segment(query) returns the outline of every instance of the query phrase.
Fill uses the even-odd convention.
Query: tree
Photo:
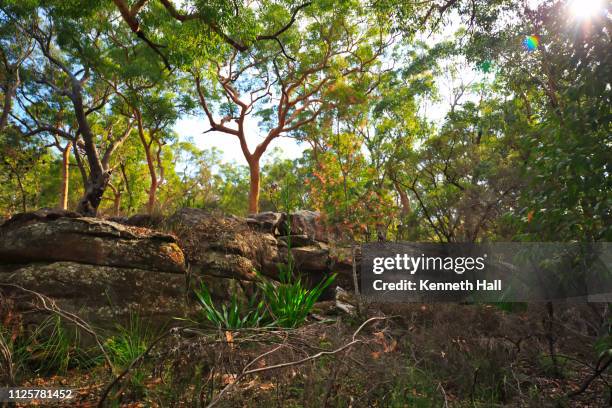
[[[157,95],[153,94],[144,100],[143,108],[144,112],[137,107],[133,107],[133,112],[137,125],[138,133],[144,149],[150,178],[150,184],[148,196],[147,213],[152,214],[155,206],[158,187],[164,182],[164,164],[162,161],[162,150],[164,146],[174,135],[169,130],[169,126],[173,124],[176,119],[176,113],[172,104],[171,96],[165,95]]]
[[[21,95],[23,111],[27,112],[30,105],[43,103],[51,94],[58,102],[54,106],[68,107],[67,114],[73,117],[75,133],[70,135],[61,128],[62,123],[42,122],[28,113],[29,121],[23,119],[19,122],[25,137],[55,135],[72,142],[77,163],[84,177],[85,191],[76,209],[84,215],[95,215],[115,168],[111,162],[114,155],[131,133],[131,126],[125,121],[110,119],[113,113],[107,110],[110,102],[117,97],[104,76],[110,66],[116,65],[117,61],[112,59],[117,49],[113,41],[120,41],[121,32],[110,33],[106,24],[108,13],[115,9],[94,6],[79,10],[80,18],[77,23],[69,18],[74,11],[75,4],[50,2],[43,5],[32,4],[7,7],[2,10],[22,31],[26,31],[25,22],[29,22],[28,34],[38,46],[27,64],[31,78],[28,85],[28,92]],[[103,131],[97,133],[92,129],[98,122],[104,122]],[[102,32],[109,35],[103,37]]]
[[[22,65],[32,52],[32,40],[27,37],[20,26],[15,23],[5,16],[0,16],[0,81],[3,100],[0,115],[0,132],[6,128],[9,122],[9,116],[12,111],[13,101],[16,95],[17,90],[21,82],[20,70]]]
[[[180,34],[171,36],[187,43],[197,41],[198,46],[202,47],[202,32],[208,37],[213,37],[211,44],[215,46],[217,38],[237,51],[245,52],[257,41],[276,42],[283,51],[280,36],[295,24],[298,13],[303,9],[311,5],[310,1],[292,7],[292,2],[250,4],[243,2],[218,1],[201,3],[176,5],[172,0],[160,0],[161,7],[156,7],[151,0],[137,0],[130,6],[126,0],[112,0],[132,32],[160,56],[168,70],[172,70],[169,60],[174,58],[171,54],[175,51],[167,42],[169,30],[158,30],[165,23],[159,23],[160,20],[166,20],[166,27]],[[282,23],[274,25],[278,27],[272,31],[267,30],[270,22],[264,17],[269,14],[279,14],[281,8],[283,16],[290,13]],[[158,27],[148,27],[141,21],[153,21],[158,22]],[[168,24],[168,21],[180,24]],[[167,44],[159,44],[162,40]]]
[[[250,180],[248,209],[250,213],[258,213],[260,188],[260,160],[273,140],[285,134],[289,134],[312,122],[325,110],[333,106],[333,93],[352,92],[351,82],[373,75],[371,71],[379,67],[378,60],[392,40],[387,35],[379,20],[368,20],[371,26],[357,25],[353,19],[360,17],[365,18],[359,10],[308,8],[309,18],[303,27],[293,26],[283,34],[284,52],[257,44],[252,52],[244,55],[233,49],[228,50],[221,60],[207,63],[193,73],[200,104],[211,126],[210,130],[237,137],[249,168]],[[248,115],[258,115],[266,132],[262,141],[252,150],[248,146],[245,123]],[[291,59],[286,58],[287,53],[292,55]]]
[[[108,165],[111,153],[123,142],[124,138],[117,139],[107,150],[102,157],[95,144],[95,136],[91,129],[89,116],[105,105],[109,96],[109,90],[94,83],[87,89],[87,84],[93,82],[92,77],[91,63],[82,55],[66,53],[55,45],[56,35],[54,22],[50,20],[44,21],[46,17],[34,17],[38,21],[32,28],[31,34],[47,62],[45,72],[38,72],[38,81],[46,86],[57,95],[67,97],[71,103],[74,116],[78,125],[78,132],[83,142],[82,146],[86,154],[89,173],[85,193],[76,210],[87,215],[95,215],[105,189],[108,184],[109,178]],[[60,133],[57,128],[49,128],[45,127],[31,130],[28,135],[49,131]],[[87,99],[84,95],[89,91]]]
[[[498,75],[505,95],[523,110],[511,119],[516,126],[523,125],[523,137],[517,140],[524,157],[521,177],[529,182],[529,187],[522,191],[519,210],[515,215],[522,232],[521,239],[578,240],[588,241],[609,239],[611,234],[610,195],[611,183],[609,158],[612,154],[610,139],[610,106],[612,95],[610,84],[610,15],[608,9],[585,20],[576,19],[569,11],[567,3],[562,1],[544,2],[533,9],[527,6],[513,10],[516,16],[495,30],[479,28],[466,54],[474,61],[490,60],[498,62]],[[537,35],[539,39],[538,47],[530,51],[521,46],[526,34]]]

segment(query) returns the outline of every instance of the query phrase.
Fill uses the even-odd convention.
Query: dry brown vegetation
[[[597,356],[593,346],[605,315],[602,307],[556,305],[552,319],[545,305],[529,305],[517,311],[502,311],[496,306],[447,304],[421,305],[386,305],[368,306],[370,320],[342,315],[329,306],[315,314],[323,321],[312,320],[298,329],[249,329],[230,331],[180,326],[150,337],[147,349],[127,367],[116,367],[112,376],[104,362],[88,370],[75,366],[62,375],[48,375],[22,372],[22,385],[69,386],[78,389],[78,402],[72,401],[71,406],[96,406],[104,395],[104,406],[259,406],[334,407],[525,406],[565,406],[602,407],[610,402],[610,371],[605,371],[591,381],[583,392],[571,397],[593,374]],[[550,354],[550,338],[554,354]]]

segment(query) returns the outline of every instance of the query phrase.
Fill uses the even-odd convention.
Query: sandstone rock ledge
[[[66,262],[56,262],[48,264],[33,263],[9,272],[0,272],[0,283],[6,283],[10,285],[0,287],[4,294],[14,299],[19,311],[27,311],[32,308],[34,296],[11,285],[16,285],[45,295],[55,301],[62,310],[75,314],[97,327],[111,327],[118,321],[126,321],[131,313],[137,312],[148,319],[164,324],[171,321],[173,317],[181,317],[186,310],[185,293],[185,278],[181,274],[149,271],[133,268],[122,268]]]
[[[187,288],[185,276],[186,268],[184,254],[178,245],[175,237],[147,229],[123,225],[110,221],[80,216],[70,212],[50,210],[42,210],[32,213],[19,214],[0,226],[0,285],[1,294],[12,297],[18,310],[25,311],[33,308],[32,296],[16,286],[40,293],[53,299],[59,307],[73,313],[98,326],[111,326],[118,320],[122,320],[133,311],[157,321],[160,325],[170,322],[173,317],[182,315],[185,309]],[[29,314],[35,321],[36,313]]]

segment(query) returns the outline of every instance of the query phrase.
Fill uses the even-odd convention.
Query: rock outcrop
[[[167,220],[166,227],[177,235],[180,246],[183,250],[192,273],[227,278],[243,280],[254,280],[257,271],[271,275],[275,275],[276,265],[286,259],[278,247],[276,238],[270,233],[252,229],[245,219],[231,216],[227,217],[212,214],[203,210],[188,208],[183,208]]]
[[[2,291],[17,300],[16,305],[23,311],[31,309],[32,305],[41,306],[36,297],[22,288],[42,294],[52,299],[61,310],[75,314],[97,327],[111,328],[117,321],[128,319],[131,312],[137,312],[144,317],[162,324],[171,321],[173,317],[182,316],[187,309],[185,283],[185,277],[181,274],[146,270],[135,268],[123,268],[67,262],[55,262],[53,263],[32,263],[8,272],[0,272],[0,283],[9,284],[1,286]]]
[[[63,309],[88,316],[94,324],[101,325],[115,320],[108,317],[126,316],[136,306],[142,315],[154,317],[165,321],[182,313],[186,291],[185,267],[185,257],[174,236],[143,228],[128,226],[105,220],[83,217],[78,214],[62,211],[43,210],[32,213],[19,214],[0,226],[0,290],[19,300],[16,304],[21,310],[30,308],[33,295],[26,290],[37,292],[50,297]]]
[[[7,221],[0,228],[0,262],[11,263],[21,263],[41,261],[70,261],[87,264],[122,267],[128,267],[180,273],[185,271],[185,262],[183,254],[174,237],[144,228],[132,227],[109,221],[79,216],[74,213],[52,212],[24,213]]]
[[[336,283],[344,287],[352,287],[352,251],[350,247],[338,247],[328,242],[331,235],[318,213],[310,211],[301,211],[290,215],[269,212],[252,215],[247,218],[217,215],[199,209],[183,208],[167,220],[166,227],[178,236],[180,247],[184,250],[191,272],[203,276],[212,276],[243,281],[252,281],[256,276],[256,271],[271,278],[278,278],[278,265],[287,263],[290,249],[296,270],[313,283],[332,273],[338,273]]]
[[[125,219],[117,217],[114,221],[84,217],[67,211],[45,210],[17,215],[0,226],[0,291],[15,296],[21,309],[29,307],[32,296],[22,289],[38,292],[50,297],[67,311],[78,312],[95,324],[103,326],[137,308],[141,315],[155,317],[161,323],[181,314],[188,308],[191,289],[199,281],[205,283],[215,298],[225,299],[235,294],[247,297],[253,291],[258,273],[274,279],[279,277],[279,265],[288,263],[290,251],[296,269],[307,282],[314,285],[332,273],[337,273],[336,281],[326,295],[332,299],[337,285],[353,290],[352,249],[336,245],[328,228],[316,212],[302,211],[287,215],[282,213],[262,213],[245,218],[215,214],[198,209],[184,208],[165,220],[137,215]],[[168,233],[151,230],[143,225],[153,226]]]

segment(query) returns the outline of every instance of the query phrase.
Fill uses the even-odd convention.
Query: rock
[[[167,219],[165,223],[167,227],[173,230],[179,230],[182,228],[194,225],[213,219],[224,219],[225,217],[216,216],[207,211],[201,209],[185,207],[178,210],[177,212]]]
[[[273,212],[269,211],[256,214],[251,214],[247,219],[247,223],[256,229],[265,232],[275,234],[280,234],[283,228],[283,224],[286,218],[285,213]]]
[[[86,217],[80,217],[75,213],[44,213],[36,212],[17,215],[0,226],[0,262],[14,263],[68,261],[97,265],[144,269],[180,273],[185,271],[184,255],[173,236],[141,228],[126,226],[109,221]]]
[[[325,271],[329,269],[329,249],[323,249],[318,246],[310,246],[306,247],[291,248],[291,252],[297,269],[301,271]]]
[[[256,289],[256,283],[253,281],[242,281],[237,279],[217,277],[217,276],[202,275],[199,281],[205,285],[214,301],[228,301],[234,296],[241,302],[248,304],[249,299],[251,299]]]
[[[117,223],[126,225],[130,225],[128,222],[129,218],[124,216],[109,216],[111,217],[107,217],[106,220]]]
[[[347,288],[354,289],[353,266],[353,249],[350,247],[345,247],[331,246],[329,256],[330,262],[329,267],[331,271],[337,273],[337,275],[335,283],[340,286]],[[356,271],[359,279],[361,269],[360,264],[360,248],[356,247],[356,262],[357,266]]]
[[[187,312],[185,275],[132,268],[121,268],[110,266],[90,265],[71,262],[56,262],[49,264],[31,264],[10,272],[0,272],[0,282],[20,286],[26,289],[40,293],[53,299],[61,309],[75,314],[91,324],[100,327],[112,327],[116,321],[129,317],[130,311],[135,312],[159,324],[171,321],[173,317],[183,316]],[[14,299],[19,311],[31,310],[31,302],[34,298],[29,294],[12,286],[0,285],[0,291]],[[40,315],[33,314],[34,319]]]
[[[283,242],[292,247],[292,248],[316,245],[318,243],[307,235],[286,235],[278,237],[278,240]]]
[[[136,214],[126,219],[124,224],[133,226],[151,228],[158,228],[162,224],[163,220],[161,215],[140,214]]]
[[[357,303],[353,295],[345,290],[341,287],[337,285],[336,289],[335,304],[336,308],[343,311],[348,314],[352,315],[356,314],[357,308]]]
[[[320,213],[318,212],[306,210],[302,210],[289,214],[290,235],[306,235],[311,239],[320,242],[329,242],[338,239],[340,235],[336,228],[331,228],[326,225]]]
[[[296,269],[305,273],[304,279],[314,284],[331,272],[339,272],[334,285],[340,284],[346,287],[352,287],[352,248],[343,248],[331,247],[325,243],[315,240],[315,236],[324,234],[326,230],[317,212],[301,211],[291,215],[294,222],[293,227],[304,233],[276,237],[272,234],[251,226],[254,221],[259,227],[267,222],[265,231],[269,231],[282,220],[282,214],[269,212],[253,215],[251,220],[235,217],[228,217],[198,209],[185,208],[180,210],[168,220],[167,225],[179,237],[179,244],[184,251],[187,261],[197,275],[207,275],[223,278],[232,278],[244,281],[252,281],[257,271],[270,278],[279,279],[279,264],[285,264],[288,259],[288,248],[287,241],[291,240],[291,249]]]
[[[328,300],[326,301],[320,301],[316,302],[313,306],[312,312],[326,317],[335,315],[337,311],[336,306],[336,300]]]
[[[208,275],[221,278],[229,278],[243,280],[254,280],[256,276],[256,268],[251,260],[242,256],[234,254],[225,254],[213,251],[207,251],[202,254],[197,263],[191,265],[192,271],[199,275]]]
[[[14,216],[4,222],[0,227],[5,229],[10,228],[15,225],[21,225],[35,221],[54,220],[60,218],[77,218],[81,217],[81,214],[75,212],[57,209],[43,208],[36,211],[15,214]]]
[[[254,279],[256,269],[264,274],[271,273],[273,276],[276,272],[276,264],[282,260],[279,256],[277,241],[272,234],[256,231],[249,227],[246,219],[215,215],[200,209],[181,209],[168,220],[167,224],[178,236],[180,245],[184,250],[188,262],[196,273],[246,280]]]

